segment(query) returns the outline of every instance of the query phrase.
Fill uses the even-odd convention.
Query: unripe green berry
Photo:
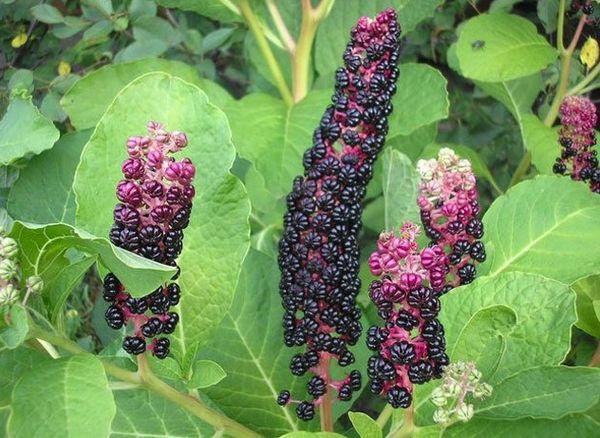
[[[17,272],[17,263],[10,259],[3,259],[0,263],[0,278],[7,281],[11,280],[16,276]]]
[[[448,410],[442,408],[438,408],[434,413],[433,415],[433,419],[435,423],[442,424],[448,423],[450,420],[450,415]]]
[[[464,422],[468,421],[473,417],[474,413],[474,408],[472,404],[468,404],[464,403],[463,404],[457,407],[456,410],[456,415],[458,419]]]
[[[9,237],[5,237],[0,240],[0,257],[7,258],[11,258],[15,256],[18,252],[18,247],[17,242],[13,239]]]
[[[26,279],[26,288],[29,293],[40,293],[44,287],[44,283],[40,276],[32,276]]]
[[[446,405],[447,401],[447,396],[446,394],[441,387],[438,387],[433,390],[431,394],[431,400],[433,404],[439,407]]]
[[[484,398],[490,396],[493,390],[492,386],[486,383],[480,383],[474,388],[473,392],[473,396],[476,398]]]
[[[18,291],[12,284],[8,284],[1,288],[0,289],[0,305],[8,305],[13,303],[17,300],[18,296]]]

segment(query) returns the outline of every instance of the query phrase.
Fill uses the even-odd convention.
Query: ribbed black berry
[[[306,421],[313,420],[315,411],[313,403],[306,401],[302,401],[296,408],[296,413],[298,417],[302,420]]]
[[[127,353],[137,355],[144,353],[146,349],[146,344],[145,340],[141,337],[135,336],[128,336],[124,338],[123,344],[123,348]]]
[[[282,390],[279,394],[277,398],[277,404],[281,406],[283,406],[287,405],[290,399],[290,392],[287,390]]]

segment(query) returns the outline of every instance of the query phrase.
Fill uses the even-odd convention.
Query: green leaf
[[[59,122],[63,122],[66,120],[67,116],[60,105],[60,95],[52,89],[44,97],[41,104],[40,109],[41,113],[50,120]]]
[[[436,140],[438,127],[437,121],[436,122],[417,129],[407,136],[401,135],[387,138],[386,143],[386,147],[390,147],[398,150],[406,155],[413,161],[417,160],[425,148]]]
[[[382,431],[378,424],[370,417],[368,415],[361,412],[348,412],[348,416],[354,427],[357,432],[361,438],[382,438]]]
[[[322,114],[330,100],[330,90],[311,91],[305,99],[288,108],[282,101],[269,95],[256,93],[250,94],[228,106],[226,111],[230,121],[233,135],[233,140],[239,154],[253,164],[258,172],[262,174],[274,199],[282,198],[289,192],[294,177],[302,173],[302,157],[305,151],[312,143],[312,134],[319,121]],[[248,186],[248,191],[253,191],[253,186]]]
[[[126,391],[115,391],[114,395],[117,408],[117,412],[111,425],[110,438],[145,437],[205,437],[214,436],[215,432],[212,427],[203,422],[199,419],[171,402],[151,392],[143,390],[130,390]]]
[[[181,42],[181,35],[165,20],[156,16],[145,16],[147,17],[142,17],[136,21],[133,27],[133,33],[136,40],[141,41],[156,40],[160,41],[168,48]]]
[[[33,92],[33,71],[25,69],[17,69],[12,75],[9,80],[8,87],[11,92],[19,91],[23,90],[30,94]]]
[[[103,15],[107,16],[112,14],[113,12],[112,0],[86,0],[85,4],[99,11]]]
[[[597,231],[600,227],[600,204],[595,194],[591,193],[587,186],[561,177],[539,176],[537,178],[520,183],[495,200],[484,216],[485,235],[483,239],[489,258],[477,268],[481,275],[485,274],[493,276],[510,271],[519,271],[535,273],[567,283],[572,282],[579,278],[598,272],[600,264],[600,235]],[[589,249],[582,252],[581,248]]]
[[[202,48],[204,52],[210,51],[215,49],[221,46],[231,36],[235,29],[233,28],[220,28],[204,36],[202,44]]]
[[[476,85],[485,92],[499,101],[510,111],[519,123],[524,114],[531,113],[533,103],[542,89],[544,85],[541,74],[536,72],[532,75],[512,80],[499,82],[489,82],[475,81]]]
[[[252,249],[245,260],[233,305],[219,328],[219,335],[205,348],[200,351],[198,357],[222,364],[228,376],[219,385],[208,388],[204,391],[226,414],[252,429],[271,436],[277,436],[299,428],[298,420],[292,409],[278,406],[275,401],[280,390],[286,388],[293,392],[304,392],[305,383],[291,375],[288,368],[290,357],[294,353],[283,344],[281,329],[281,318],[283,313],[278,294],[274,292],[278,289],[279,273],[276,261]]]
[[[17,240],[20,246],[19,261],[24,278],[33,275],[41,276],[48,284],[67,265],[71,263],[65,252],[73,248],[98,257],[103,265],[116,275],[123,283],[132,295],[139,296],[153,290],[171,278],[175,272],[174,268],[157,263],[112,245],[106,238],[100,238],[66,224],[58,224],[40,225],[15,222],[10,236]]]
[[[460,287],[443,297],[440,319],[445,328],[448,353],[452,361],[474,361],[483,374],[482,380],[494,385],[525,369],[545,365],[560,365],[570,348],[571,330],[576,318],[574,294],[567,285],[541,276],[518,272],[508,272],[494,277],[484,276],[469,285]],[[415,407],[418,424],[432,424],[433,404],[428,400],[430,392],[438,383],[433,382],[415,388]]]
[[[186,386],[191,389],[201,389],[216,385],[225,378],[227,374],[220,365],[215,362],[208,360],[198,360],[194,362],[193,369],[193,374],[191,379]]]
[[[119,91],[132,80],[146,73],[157,71],[162,71],[181,78],[202,88],[207,94],[211,102],[219,107],[223,107],[233,99],[225,90],[215,83],[199,77],[194,67],[179,62],[160,59],[144,59],[146,60],[117,64],[110,64],[92,72],[81,79],[66,93],[61,102],[64,109],[69,116],[73,125],[79,130],[94,127],[98,122]]]
[[[59,132],[51,121],[44,117],[33,104],[31,98],[27,99],[16,97],[10,103],[6,112],[0,123],[0,164],[5,165],[11,164],[18,159],[31,154],[37,155],[43,151],[51,148],[59,137]]]
[[[557,421],[536,419],[526,419],[503,421],[475,418],[466,423],[459,423],[443,430],[443,438],[460,438],[482,436],[489,438],[541,437],[545,438],[590,437],[596,436],[600,423],[588,413],[568,415]],[[427,436],[442,436],[442,433]]]
[[[382,158],[383,170],[383,182],[384,214],[385,230],[390,230],[397,229],[406,221],[411,221],[417,223],[419,219],[419,209],[416,203],[418,188],[419,178],[415,169],[408,157],[394,149],[387,149],[384,153]]]
[[[135,41],[128,46],[119,51],[115,56],[114,61],[118,63],[130,62],[143,60],[147,58],[153,58],[161,55],[169,48],[163,41],[155,39],[146,39]]]
[[[50,5],[46,4],[40,4],[31,8],[31,12],[34,17],[39,21],[49,24],[55,24],[64,22],[64,17],[58,9]]]
[[[596,338],[600,338],[600,314],[598,311],[600,304],[600,276],[596,275],[583,278],[571,285],[572,289],[577,293],[577,308],[578,320],[576,324],[578,327]]]
[[[204,0],[200,1],[194,0],[158,0],[159,4],[165,7],[182,9],[183,10],[196,12],[198,14],[212,19],[217,21],[226,22],[237,22],[242,21],[241,16],[225,4],[234,4],[234,2],[227,2],[220,0]]]
[[[14,305],[11,307],[3,307],[1,312],[3,320],[1,324],[2,328],[0,331],[0,348],[14,349],[20,346],[27,338],[29,327],[27,310],[22,305]],[[5,323],[6,319],[10,321],[10,325]]]
[[[373,17],[378,13],[388,7],[394,7],[397,12],[403,35],[411,32],[422,21],[433,16],[436,9],[442,2],[441,0],[372,0],[368,1],[360,0],[344,0],[335,2],[327,19],[319,27],[315,43],[315,67],[320,74],[325,74],[334,71],[341,62],[344,49],[349,39],[350,30],[354,26],[361,15]]]
[[[559,8],[559,0],[538,0],[537,5],[537,13],[540,20],[544,26],[546,33],[550,34],[556,31],[557,27],[557,20]]]
[[[87,29],[85,31],[83,35],[83,41],[100,41],[106,38],[113,30],[113,23],[109,20],[102,20],[95,23]]]
[[[508,337],[517,324],[517,315],[511,307],[504,305],[494,305],[482,309],[473,314],[461,330],[456,342],[448,354],[453,358],[463,358],[475,362],[478,370],[488,378],[494,374],[498,368],[503,353],[507,346]]]
[[[425,64],[408,63],[400,65],[400,74],[397,86],[398,90],[392,101],[395,109],[389,119],[390,127],[388,141],[399,135],[408,135],[420,128],[448,117],[449,113],[449,101],[447,89],[447,81],[439,70]]]
[[[582,367],[548,366],[542,366],[521,371],[496,385],[491,396],[483,401],[476,404],[475,411],[476,416],[497,419],[512,419],[525,417],[551,419],[558,419],[567,414],[585,412],[597,403],[600,397],[600,369]]]
[[[280,436],[279,438],[341,438],[345,436],[336,433],[330,432],[310,432],[298,431],[296,432],[291,432]]]
[[[532,162],[540,174],[553,175],[552,169],[556,159],[559,156],[561,151],[558,142],[558,134],[556,129],[547,126],[532,114],[522,116],[521,126],[524,144],[526,149],[531,152],[532,158]]]
[[[86,436],[108,436],[111,423],[116,411],[115,405],[102,364],[98,359],[90,355],[78,355],[45,362],[24,374],[22,378],[15,386],[12,399],[12,414],[9,421],[8,431],[11,436],[77,437]]]
[[[29,222],[43,224],[57,222],[62,222],[73,224],[75,220],[75,201],[72,187],[75,170],[78,164],[83,147],[89,138],[91,131],[80,131],[66,134],[60,138],[52,149],[32,158],[25,168],[21,169],[18,179],[10,190],[7,207],[10,214],[14,219]],[[31,203],[31,199],[36,199],[35,203]]]
[[[478,15],[467,21],[461,29],[456,50],[461,72],[465,77],[476,80],[488,82],[497,82],[506,81],[530,75],[543,69],[555,60],[558,52],[538,33],[533,23],[519,16],[500,13]]]
[[[574,295],[566,285],[540,276],[516,272],[502,274],[495,277],[482,277],[470,285],[461,287],[444,297],[441,320],[446,328],[448,349],[453,360],[471,360],[470,346],[461,333],[466,329],[472,333],[479,327],[478,339],[485,339],[487,332],[503,339],[504,346],[502,350],[493,348],[489,350],[499,361],[493,374],[484,375],[484,380],[492,384],[523,369],[539,365],[555,365],[561,362],[570,347],[570,329],[576,319],[574,304]],[[481,315],[477,312],[494,306],[502,306],[501,309]],[[472,347],[481,349],[482,343],[478,341]],[[490,359],[485,359],[485,363],[491,363]],[[477,322],[478,317],[483,319]]]
[[[177,359],[182,360],[188,352],[192,355],[198,344],[205,341],[224,316],[231,303],[244,257],[249,246],[249,204],[247,195],[242,185],[229,171],[235,158],[235,151],[230,139],[230,132],[225,115],[217,108],[209,103],[206,95],[197,87],[165,73],[150,73],[133,81],[118,94],[102,118],[85,148],[76,174],[74,188],[78,204],[76,224],[99,235],[106,235],[112,223],[112,210],[116,201],[114,190],[121,177],[121,163],[126,156],[125,142],[130,135],[144,134],[148,120],[162,121],[168,129],[186,132],[190,144],[181,154],[190,158],[197,166],[196,198],[189,227],[185,231],[184,249],[178,261],[182,271],[179,280],[183,293],[178,310],[180,321],[171,345]],[[151,292],[153,288],[146,288],[145,293]],[[184,374],[189,371],[184,363]]]
[[[16,349],[5,349],[0,352],[0,407],[6,407],[10,405],[11,397],[14,386],[19,380],[21,376],[37,365],[44,366],[44,364],[51,361],[49,356],[38,351],[28,348],[18,348]]]

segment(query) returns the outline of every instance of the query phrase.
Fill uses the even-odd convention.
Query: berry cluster
[[[567,96],[563,101],[560,107],[560,115],[562,126],[559,132],[559,141],[562,147],[561,155],[553,166],[553,171],[558,174],[568,174],[574,180],[579,180],[587,182],[593,192],[600,193],[600,169],[598,165],[597,152],[594,148],[596,141],[594,129],[598,121],[596,107],[590,99],[580,96]]]
[[[467,159],[460,159],[450,148],[441,148],[437,159],[421,160],[416,165],[421,178],[419,189],[418,204],[421,210],[421,220],[425,233],[433,243],[442,248],[448,257],[449,273],[447,280],[449,290],[454,287],[472,282],[476,274],[476,263],[485,261],[486,255],[483,243],[479,240],[483,235],[483,224],[477,217],[480,210],[476,182],[470,163]]]
[[[370,380],[370,389],[373,393],[383,395],[393,408],[407,408],[412,402],[413,384],[422,384],[434,378],[439,378],[449,359],[445,352],[444,328],[436,318],[440,310],[439,296],[445,291],[445,280],[447,269],[447,257],[442,248],[434,244],[420,251],[416,240],[420,230],[417,225],[407,222],[402,226],[399,237],[392,233],[382,233],[377,243],[377,250],[369,257],[369,266],[372,274],[381,278],[372,282],[369,288],[370,298],[377,307],[379,316],[386,322],[383,327],[371,326],[367,334],[367,347],[378,353],[370,357],[368,364],[368,376]]]
[[[161,263],[177,267],[176,260],[182,250],[183,232],[189,222],[195,189],[191,184],[195,174],[195,167],[188,158],[178,161],[168,155],[179,151],[187,145],[187,136],[181,132],[167,132],[160,123],[150,122],[148,126],[148,136],[130,137],[127,142],[129,158],[122,165],[123,179],[117,186],[116,194],[120,202],[114,209],[114,224],[110,232],[110,239],[115,245]],[[104,315],[110,328],[119,329],[132,321],[135,334],[124,338],[123,349],[131,354],[143,354],[148,348],[156,358],[164,358],[169,354],[170,342],[167,337],[155,338],[158,334],[172,334],[179,320],[178,314],[168,310],[179,303],[180,289],[177,283],[172,282],[141,298],[135,298],[128,294],[122,283],[111,272],[104,278],[104,299],[111,304]],[[147,338],[154,338],[148,346]]]
[[[591,15],[594,11],[594,7],[591,1],[587,0],[573,0],[571,3],[566,15],[572,16],[576,14],[581,10],[583,14],[587,15]]]
[[[304,155],[305,176],[296,178],[287,200],[288,210],[284,217],[284,232],[280,242],[279,261],[281,272],[280,292],[285,310],[283,322],[285,344],[290,347],[306,345],[306,351],[291,358],[290,370],[295,376],[302,376],[309,370],[316,375],[308,382],[308,391],[314,400],[298,403],[296,411],[300,419],[309,420],[314,417],[314,407],[322,402],[323,395],[331,388],[336,389],[338,400],[350,400],[353,391],[360,389],[360,373],[355,370],[341,381],[331,381],[328,371],[330,361],[335,359],[341,368],[352,364],[356,359],[347,346],[355,345],[361,334],[361,313],[356,304],[356,298],[360,288],[358,234],[361,227],[361,202],[372,174],[374,162],[383,145],[388,129],[387,118],[392,110],[391,100],[396,90],[400,30],[395,11],[388,9],[372,20],[366,17],[361,18],[351,33],[351,40],[343,55],[345,66],[337,70],[335,92],[313,136],[314,145]],[[282,391],[278,400],[282,406],[292,402],[288,391]]]

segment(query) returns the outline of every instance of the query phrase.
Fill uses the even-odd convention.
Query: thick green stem
[[[292,95],[286,83],[281,69],[274,55],[257,18],[249,4],[248,0],[240,0],[239,6],[243,17],[256,39],[262,55],[265,60],[281,96],[285,103],[289,106],[293,104],[293,100]]]
[[[414,405],[412,405],[406,409],[404,421],[401,428],[389,434],[390,438],[407,438],[412,436],[414,432],[415,428],[414,419]]]
[[[583,93],[585,92],[586,88],[600,73],[600,62],[591,70],[589,72],[583,80],[575,86],[568,91],[567,90],[567,95],[573,95]]]
[[[205,406],[200,400],[178,391],[158,378],[153,374],[145,357],[140,359],[140,370],[136,373],[128,371],[100,358],[106,372],[119,380],[133,384],[139,385],[166,398],[179,406],[212,426],[217,430],[221,430],[234,437],[258,437],[262,436],[229,418]],[[84,354],[89,353],[71,340],[57,334],[43,330],[31,320],[30,325],[30,335],[34,337],[45,341],[74,354]]]
[[[319,24],[328,14],[335,0],[322,0],[320,4],[315,8],[312,7],[311,0],[302,0],[302,19],[301,28],[297,44],[292,59],[293,98],[296,103],[301,100],[308,94],[310,74],[312,49]]]
[[[391,417],[393,413],[394,408],[393,410],[392,406],[386,403],[386,405],[379,415],[376,420],[376,424],[382,429],[383,429]]]

